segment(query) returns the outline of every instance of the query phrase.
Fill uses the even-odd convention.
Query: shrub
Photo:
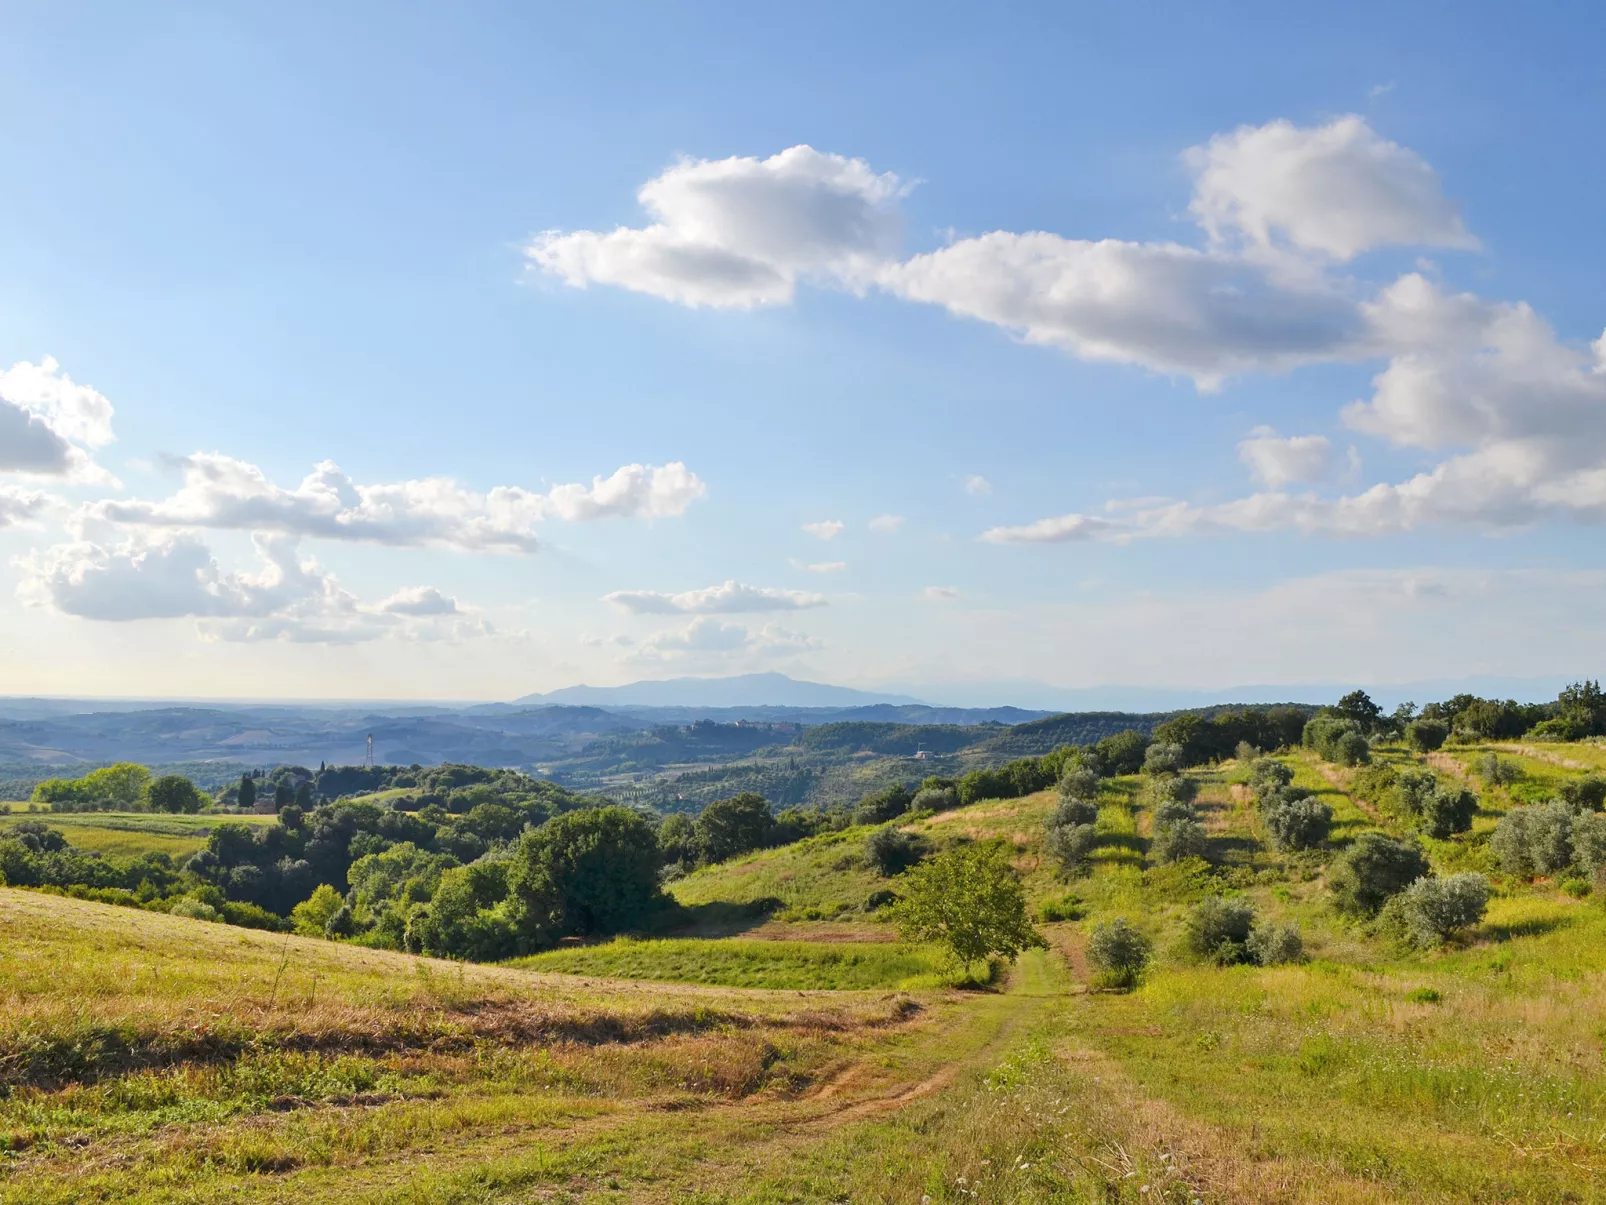
[[[1150,797],[1156,801],[1172,801],[1190,804],[1198,795],[1198,783],[1187,775],[1163,776],[1150,781],[1149,788]]]
[[[1520,780],[1522,776],[1520,768],[1516,763],[1508,759],[1503,761],[1495,753],[1491,752],[1480,757],[1477,764],[1477,772],[1486,784],[1492,786],[1508,786]]]
[[[1184,820],[1166,826],[1157,830],[1151,842],[1150,852],[1159,863],[1175,863],[1190,857],[1202,857],[1207,849],[1208,839],[1203,825],[1194,820]]]
[[[1442,747],[1449,735],[1449,726],[1444,720],[1429,718],[1414,720],[1406,726],[1405,734],[1410,747],[1418,753],[1427,753],[1435,751]]]
[[[1592,876],[1606,867],[1606,813],[1586,812],[1574,817],[1571,835],[1574,866],[1585,876]]]
[[[1261,756],[1261,750],[1251,744],[1246,740],[1240,740],[1235,747],[1234,756],[1239,761],[1247,764]]]
[[[1425,834],[1438,840],[1454,834],[1470,831],[1478,806],[1477,797],[1467,788],[1448,787],[1440,783],[1421,803],[1419,823]]]
[[[1190,951],[1198,957],[1209,959],[1220,965],[1228,965],[1244,961],[1248,956],[1248,942],[1254,921],[1254,908],[1246,899],[1211,896],[1199,902],[1191,911],[1185,923],[1186,942]]]
[[[1257,794],[1265,789],[1286,786],[1292,783],[1293,771],[1286,763],[1270,757],[1261,757],[1252,762],[1250,768],[1250,785]]]
[[[1093,800],[1097,798],[1099,783],[1099,775],[1085,762],[1069,764],[1060,777],[1058,784],[1058,792],[1062,799]]]
[[[1576,813],[1588,811],[1601,811],[1606,799],[1606,777],[1596,774],[1589,774],[1579,778],[1566,781],[1558,788],[1557,798]]]
[[[768,803],[763,797],[751,792],[745,792],[736,796],[710,803],[697,818],[695,824],[701,856],[707,863],[717,863],[766,847],[770,842],[774,827],[774,818]]]
[[[1488,881],[1482,874],[1467,872],[1440,878],[1420,878],[1390,899],[1384,910],[1384,924],[1415,946],[1426,948],[1440,944],[1458,930],[1476,924],[1485,914],[1490,892]]]
[[[1340,738],[1351,733],[1360,734],[1359,726],[1354,720],[1332,715],[1318,715],[1307,722],[1301,736],[1301,743],[1327,761],[1337,761],[1337,744]]]
[[[1153,827],[1157,830],[1179,822],[1196,820],[1197,816],[1191,803],[1168,799],[1157,804],[1153,809],[1152,818]]]
[[[1145,774],[1156,775],[1176,774],[1182,770],[1183,746],[1176,743],[1157,743],[1149,746],[1145,752],[1142,770]]]
[[[291,912],[291,919],[295,933],[311,937],[325,937],[328,923],[343,902],[341,894],[328,884],[320,884],[308,899],[296,905]]]
[[[903,785],[899,784],[862,798],[855,811],[855,822],[861,824],[881,824],[902,815],[910,809],[913,796]]]
[[[1348,732],[1339,737],[1334,746],[1334,756],[1330,759],[1338,764],[1349,767],[1365,764],[1370,761],[1370,744],[1360,732]]]
[[[1296,851],[1314,848],[1326,840],[1331,828],[1332,812],[1330,807],[1311,796],[1284,801],[1264,812],[1263,819],[1272,844],[1282,851]]]
[[[1142,768],[1150,739],[1142,733],[1134,730],[1127,730],[1102,739],[1095,744],[1094,750],[1103,772],[1112,775],[1128,774],[1136,772]]]
[[[1059,827],[1081,825],[1091,825],[1096,823],[1099,810],[1097,805],[1084,798],[1070,797],[1062,797],[1047,827]]]
[[[1512,809],[1502,817],[1490,839],[1490,848],[1505,873],[1521,877],[1553,874],[1572,863],[1574,856],[1573,840],[1574,816],[1565,803],[1554,801],[1549,803]]]
[[[1080,920],[1083,914],[1082,900],[1076,894],[1068,893],[1059,898],[1043,901],[1038,908],[1038,920],[1048,923]]]
[[[953,810],[960,806],[959,791],[953,786],[927,786],[916,792],[911,802],[911,810],[922,810],[937,813]]]
[[[533,948],[558,937],[618,932],[643,924],[662,903],[657,877],[659,858],[655,832],[639,814],[619,806],[578,810],[560,815],[524,835],[514,850],[507,873],[509,915],[523,943]]]
[[[1418,844],[1392,838],[1375,830],[1362,833],[1345,853],[1335,860],[1327,875],[1328,887],[1338,911],[1347,915],[1362,917],[1375,916],[1387,899],[1430,871],[1426,856]]]
[[[1100,974],[1094,986],[1129,990],[1137,985],[1152,955],[1152,942],[1123,918],[1118,918],[1106,924],[1102,923],[1095,927],[1088,944],[1087,955],[1090,963]]]
[[[1246,942],[1247,953],[1254,962],[1263,967],[1302,961],[1304,956],[1302,937],[1296,924],[1265,923],[1255,925],[1251,930]]]
[[[221,923],[224,918],[218,909],[191,896],[184,896],[177,900],[169,910],[170,915]]]
[[[1081,872],[1088,856],[1096,845],[1097,835],[1095,825],[1088,823],[1069,825],[1055,825],[1045,829],[1044,848],[1046,854],[1058,862],[1063,875],[1070,876]]]
[[[894,877],[919,862],[926,852],[926,843],[915,834],[905,832],[890,824],[873,830],[865,840],[864,853],[867,863],[883,877]]]

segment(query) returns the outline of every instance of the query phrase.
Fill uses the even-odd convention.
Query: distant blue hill
[[[637,706],[656,707],[858,707],[885,704],[896,705],[918,705],[923,701],[909,696],[871,692],[794,679],[784,674],[772,672],[720,677],[684,677],[653,681],[642,681],[615,687],[572,686],[543,694],[530,694],[514,701],[523,705],[582,704],[605,707]]]

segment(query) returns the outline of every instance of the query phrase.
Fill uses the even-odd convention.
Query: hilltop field
[[[1,1202],[721,1202],[1533,1202],[1606,1202],[1606,914],[1599,891],[1572,877],[1503,874],[1488,845],[1499,818],[1606,767],[1599,745],[1508,746],[1417,753],[1381,746],[1369,767],[1343,767],[1303,749],[1281,755],[1294,781],[1332,809],[1331,833],[1319,849],[1276,852],[1237,759],[1192,772],[1204,856],[1160,861],[1151,784],[1136,774],[1099,782],[1095,841],[1083,873],[1067,880],[1043,845],[1053,790],[901,819],[931,849],[998,841],[1018,871],[1046,944],[966,989],[935,948],[903,945],[872,897],[899,884],[869,869],[861,853],[869,826],[832,831],[695,870],[669,885],[688,922],[673,935],[569,946],[499,966],[456,963],[23,890],[0,889]],[[1484,917],[1434,949],[1413,950],[1332,908],[1332,862],[1369,830],[1406,831],[1374,790],[1377,766],[1425,770],[1477,794],[1469,830],[1422,842],[1437,872],[1483,871],[1494,888]],[[1190,909],[1222,892],[1251,903],[1261,919],[1299,926],[1305,957],[1282,965],[1217,965],[1185,948]],[[1155,960],[1134,991],[1103,991],[1087,956],[1091,931],[1123,916],[1152,941]],[[110,816],[51,817],[127,837]],[[184,833],[151,828],[148,841],[185,840]]]

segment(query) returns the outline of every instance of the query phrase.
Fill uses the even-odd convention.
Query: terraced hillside
[[[1325,881],[1330,860],[1367,830],[1397,824],[1376,802],[1346,793],[1355,775],[1302,753],[1287,760],[1335,811],[1330,843],[1295,855],[1273,851],[1234,762],[1198,776],[1207,856],[1163,865],[1155,857],[1152,808],[1136,777],[1104,781],[1089,872],[1069,882],[1056,877],[1041,843],[1051,794],[977,804],[907,824],[934,848],[962,841],[1004,841],[1049,939],[983,991],[946,988],[929,950],[901,948],[875,897],[900,885],[865,864],[861,828],[701,869],[671,885],[699,928],[679,938],[566,949],[513,967],[467,966],[1,889],[0,1138],[7,1151],[0,1201],[147,1201],[1154,1202],[1606,1201],[1606,911],[1596,896],[1499,876],[1487,850],[1489,828],[1535,781],[1483,787],[1475,749],[1433,757],[1481,791],[1472,832],[1426,845],[1437,868],[1489,870],[1497,887],[1485,920],[1436,951],[1410,952],[1333,912]],[[1272,967],[1212,965],[1187,953],[1180,938],[1191,906],[1223,890],[1251,900],[1261,915],[1300,925],[1308,960]],[[1093,924],[1125,916],[1155,941],[1156,965],[1131,994],[1091,991],[1086,941]],[[1577,779],[1585,770],[1508,750],[1535,773]]]

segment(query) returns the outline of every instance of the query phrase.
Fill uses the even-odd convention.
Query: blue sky
[[[1595,673],[1605,623],[1598,520],[1606,509],[1606,308],[1601,302],[1600,17],[1583,8],[1365,4],[1291,18],[1286,6],[753,6],[22,5],[0,13],[0,354],[0,645],[13,692],[162,695],[500,698],[568,684],[764,669],[957,701],[1027,701],[1019,684],[1188,686]]]

